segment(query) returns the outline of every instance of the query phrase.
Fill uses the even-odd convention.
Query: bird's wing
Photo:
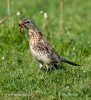
[[[62,62],[63,62],[76,66],[80,66],[80,65],[73,62],[62,57],[58,55],[58,54],[48,41],[46,38],[42,37],[42,38],[44,41],[44,45],[47,49],[50,55],[56,63],[58,63],[62,64]]]
[[[56,62],[61,63],[60,56],[58,54],[49,42],[46,38],[42,36],[41,40],[44,46],[47,50],[47,51],[50,55],[51,58],[52,56],[53,61]]]

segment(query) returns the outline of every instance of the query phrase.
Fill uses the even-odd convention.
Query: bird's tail
[[[76,66],[80,66],[80,65],[68,60],[62,57],[60,57],[60,60],[63,62]]]

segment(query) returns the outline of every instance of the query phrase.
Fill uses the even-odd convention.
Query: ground
[[[29,0],[25,1],[26,0],[10,0],[10,14],[12,14],[12,16],[4,21],[0,24],[0,96],[1,100],[55,100],[90,100],[91,98],[91,0],[88,0],[88,2],[84,0],[63,0],[62,7],[60,7],[60,1],[56,0],[50,1],[52,0],[32,0],[34,1]],[[38,27],[42,30],[46,20],[43,14],[40,14],[40,10],[47,14],[49,18],[48,23],[46,28],[42,31],[44,36],[47,38],[54,47],[58,53],[62,56],[75,62],[81,65],[81,66],[74,67],[70,65],[66,64],[63,65],[66,67],[66,71],[62,69],[60,65],[58,69],[54,69],[52,65],[48,73],[45,68],[37,75],[35,75],[39,68],[39,64],[31,55],[30,50],[29,52],[28,38],[27,33],[25,36],[20,33],[20,30],[18,24],[19,20],[25,18],[30,18],[34,20]],[[0,12],[0,22],[6,15],[7,17],[8,11],[7,2],[4,0],[0,0],[0,6],[2,10]],[[21,16],[17,16],[16,14],[19,10],[20,11],[22,12]],[[25,32],[26,34],[26,29]]]

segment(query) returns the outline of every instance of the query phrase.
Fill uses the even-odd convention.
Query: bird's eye
[[[26,22],[29,23],[29,21]]]

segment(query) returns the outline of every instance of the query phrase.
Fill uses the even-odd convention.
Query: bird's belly
[[[51,63],[51,59],[49,58],[48,53],[44,52],[45,51],[40,51],[34,50],[34,49],[30,47],[30,50],[32,55],[35,59],[41,63],[51,64],[49,63]]]

